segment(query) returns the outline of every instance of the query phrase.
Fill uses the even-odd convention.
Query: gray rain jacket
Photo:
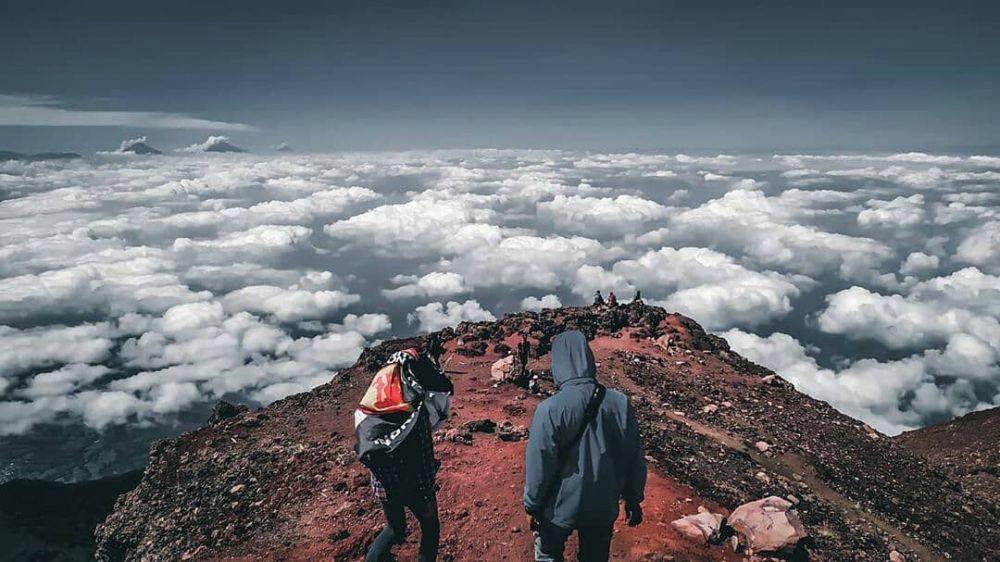
[[[526,477],[523,501],[526,510],[537,518],[567,528],[612,524],[619,514],[619,501],[621,497],[629,504],[639,504],[643,499],[647,473],[643,449],[634,412],[626,395],[618,391],[608,389],[595,419],[588,427],[577,444],[564,451],[567,443],[572,440],[581,425],[586,407],[596,384],[596,367],[594,358],[584,335],[576,330],[561,333],[554,341],[552,351],[552,372],[559,392],[540,403],[534,414],[526,454]],[[545,505],[540,505],[545,490],[551,484],[553,489]],[[562,454],[566,455],[561,471],[557,465]]]

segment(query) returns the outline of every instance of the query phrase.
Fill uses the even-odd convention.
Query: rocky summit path
[[[995,560],[1000,539],[1000,518],[934,465],[863,424],[795,391],[788,382],[732,352],[723,340],[705,333],[693,320],[652,307],[633,305],[614,309],[568,308],[510,315],[497,322],[467,324],[440,333],[450,369],[458,371],[453,417],[438,435],[437,454],[442,463],[439,498],[442,526],[441,560],[531,560],[531,540],[520,503],[525,429],[538,402],[551,390],[548,349],[552,336],[571,327],[590,335],[602,383],[629,392],[640,416],[651,472],[645,505],[646,523],[635,529],[618,524],[612,553],[615,560],[746,560],[720,545],[689,543],[669,523],[702,507],[725,515],[742,503],[772,495],[792,498],[812,541],[812,559],[838,561],[885,561],[893,551],[909,560]],[[119,500],[113,513],[98,530],[98,560],[359,560],[382,524],[382,515],[369,493],[367,474],[352,454],[353,410],[375,370],[393,350],[424,343],[423,339],[389,341],[365,352],[354,367],[342,371],[329,383],[256,412],[237,412],[197,431],[155,444],[141,485]],[[531,370],[539,375],[541,389],[534,393],[512,383],[494,383],[490,367],[515,347],[524,333],[532,344]],[[415,535],[396,552],[399,560],[415,560]]]

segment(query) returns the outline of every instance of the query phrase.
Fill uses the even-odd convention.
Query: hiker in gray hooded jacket
[[[541,403],[534,412],[526,454],[526,477],[523,501],[530,518],[535,540],[535,558],[536,562],[563,561],[566,538],[576,529],[579,540],[579,562],[608,561],[613,527],[620,511],[619,502],[624,499],[626,520],[631,527],[642,522],[641,504],[647,475],[643,449],[634,412],[626,395],[610,388],[601,396],[596,379],[596,366],[593,354],[584,335],[576,330],[557,335],[552,348],[552,371],[558,392]],[[589,424],[587,418],[589,404],[591,408]]]

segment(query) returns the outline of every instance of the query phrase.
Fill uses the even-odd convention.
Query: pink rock
[[[671,522],[671,526],[687,539],[700,544],[709,542],[718,536],[724,517],[719,514],[715,514],[707,512],[703,512],[695,515],[689,515]]]
[[[671,339],[669,335],[662,335],[654,341],[654,344],[665,351],[669,351],[670,347]]]
[[[769,451],[770,446],[767,442],[763,441],[759,441],[755,443],[755,447],[758,451],[762,453],[767,451],[768,449]]]
[[[702,412],[708,414],[714,413],[718,410],[718,406],[714,404],[708,404],[702,408]]]
[[[495,362],[491,367],[491,378],[495,381],[499,382],[509,380],[513,373],[514,356],[510,355]]]
[[[770,497],[741,505],[734,510],[728,519],[728,524],[738,533],[749,548],[758,553],[781,553],[793,550],[799,541],[808,536],[800,521],[797,513],[792,507],[792,503],[777,496]]]

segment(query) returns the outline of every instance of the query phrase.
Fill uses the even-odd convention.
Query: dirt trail
[[[890,522],[872,513],[864,511],[854,502],[827,484],[817,476],[814,468],[805,458],[787,451],[775,456],[767,456],[761,453],[755,448],[746,447],[740,439],[720,429],[688,418],[671,411],[661,411],[662,416],[684,424],[693,431],[711,439],[731,449],[747,455],[756,463],[772,473],[804,482],[817,497],[835,506],[853,519],[870,523],[919,556],[919,560],[926,562],[944,562],[945,558],[907,535]]]
[[[471,445],[443,440],[435,445],[436,455],[441,462],[438,499],[442,527],[440,560],[488,560],[518,562],[533,559],[532,535],[528,529],[521,501],[525,441],[503,442],[495,434],[474,433]],[[694,490],[670,478],[651,466],[644,504],[645,523],[631,529],[620,519],[616,524],[610,559],[624,561],[675,559],[679,561],[738,561],[742,558],[718,545],[696,545],[686,540],[668,524],[673,520],[696,512],[699,505],[726,514],[726,508],[702,497]],[[314,497],[297,516],[294,528],[302,535],[299,541],[273,558],[301,562],[320,559],[352,561],[360,559],[371,538],[385,523],[366,486],[358,486],[347,493],[323,492]],[[492,353],[476,358],[453,356],[448,367],[464,373],[453,377],[456,387],[453,415],[446,428],[457,428],[468,421],[488,418],[496,422],[508,420],[518,425],[528,425],[540,398],[508,384],[494,389],[488,369],[498,357]],[[405,544],[394,549],[398,560],[416,560],[419,532],[415,519],[409,518],[410,533]],[[327,410],[313,414],[314,419],[344,418],[343,412]],[[366,481],[367,474],[352,462],[350,482],[356,478]],[[574,537],[567,546],[568,559],[573,559],[577,548]],[[229,557],[230,562],[253,559],[242,557]]]

